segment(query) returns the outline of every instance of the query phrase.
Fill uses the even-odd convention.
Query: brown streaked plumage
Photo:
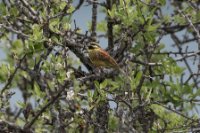
[[[88,47],[88,49],[89,57],[92,63],[95,67],[101,67],[110,68],[114,68],[119,69],[119,67],[115,60],[109,55],[109,53],[102,49],[98,44],[99,43],[93,42],[92,41]]]

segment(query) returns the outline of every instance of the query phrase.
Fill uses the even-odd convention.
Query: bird
[[[94,42],[91,42],[88,47],[87,50],[88,48],[87,52],[88,51],[89,58],[91,62],[95,67],[99,69],[104,68],[109,68],[109,69],[111,68],[116,69],[116,70],[121,72],[127,79],[126,83],[128,81],[132,82],[130,81],[132,81],[130,77],[125,73],[126,72],[122,70],[124,69],[121,69],[115,59],[106,51],[100,47],[98,43]]]
[[[94,42],[91,42],[88,47],[88,52],[89,58],[92,64],[93,65],[97,68],[109,68],[120,69],[119,66],[113,57],[106,51],[100,47],[98,43]]]

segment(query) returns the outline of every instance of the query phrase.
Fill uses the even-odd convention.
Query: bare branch
[[[9,27],[3,24],[0,24],[0,28],[3,28],[9,31],[17,34],[26,38],[29,38],[29,36],[25,34],[20,31],[18,31],[11,27]]]
[[[196,33],[197,41],[199,45],[198,44],[199,47],[199,51],[200,49],[200,36],[199,32],[193,24],[189,17],[183,13],[179,8],[178,11],[187,21],[188,21],[189,25],[194,31]]]
[[[184,29],[188,27],[190,24],[189,23],[187,24],[180,25],[178,24],[179,25],[165,26],[157,29],[160,29],[170,33],[173,33]],[[200,23],[200,22],[196,22],[192,25],[199,25]]]
[[[20,0],[25,7],[29,10],[32,15],[37,16],[38,13],[34,10],[26,0]]]
[[[183,51],[182,50],[182,49],[180,45],[180,41],[179,40],[175,34],[171,34],[171,36],[175,43],[179,51]],[[193,74],[193,72],[188,62],[184,57],[183,60],[185,64],[191,75]],[[194,77],[192,77],[193,80],[196,88],[198,88],[198,86],[197,79]],[[182,57],[185,55],[181,54]],[[183,52],[179,52],[181,53]]]
[[[96,39],[96,34],[97,20],[97,5],[94,1],[92,9],[92,21],[91,30],[92,34],[91,32],[92,39],[93,37],[96,41],[95,37]],[[98,0],[93,0],[96,1]]]
[[[198,56],[200,53],[200,51],[196,51],[198,52],[194,52],[189,54],[185,54],[183,55],[182,53],[182,57],[174,60],[178,61],[182,61],[185,57],[186,58],[194,56]]]
[[[106,8],[107,6],[107,19],[108,17],[107,22],[107,29],[108,43],[108,49],[112,49],[114,47],[113,40],[114,40],[113,35],[113,23],[108,13],[108,11],[111,11],[112,9],[112,3],[113,5],[112,0],[106,0],[107,4]]]

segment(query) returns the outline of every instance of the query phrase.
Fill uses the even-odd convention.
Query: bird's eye
[[[96,43],[93,42],[89,44],[91,45],[88,46],[89,49],[93,49],[100,48],[100,46]]]
[[[90,45],[90,46],[87,47],[90,49],[94,49],[94,47]]]

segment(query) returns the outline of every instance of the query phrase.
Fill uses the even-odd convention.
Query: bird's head
[[[88,47],[89,50],[92,50],[102,48],[97,44],[99,43],[93,42],[92,41]]]

